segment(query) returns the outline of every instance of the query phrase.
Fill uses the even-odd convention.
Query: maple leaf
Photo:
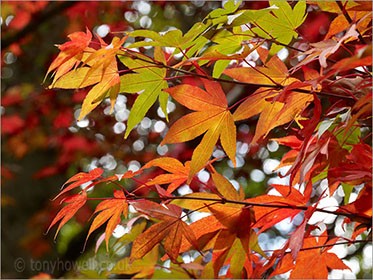
[[[319,248],[301,251],[299,253],[296,260],[295,265],[294,265],[290,254],[287,254],[282,261],[281,266],[277,268],[270,276],[269,278],[280,273],[283,273],[292,269],[289,279],[328,279],[328,269],[351,269],[347,266],[333,253],[327,252],[333,247]],[[335,243],[337,239],[333,239],[327,242],[327,232],[325,231],[318,239],[315,237],[310,237],[305,239],[302,248],[309,248],[317,246],[321,246],[326,244],[330,245]]]
[[[216,278],[220,269],[231,255],[234,254],[232,258],[233,266],[232,272],[236,277],[240,272],[244,264],[242,261],[242,256],[249,256],[251,249],[265,257],[266,256],[259,246],[256,233],[252,230],[252,226],[255,221],[254,213],[253,209],[232,203],[219,204],[213,203],[208,204],[204,201],[200,201],[191,199],[181,199],[179,200],[174,200],[170,203],[178,205],[185,209],[198,210],[204,212],[211,212],[213,215],[201,219],[191,224],[190,228],[195,232],[199,248],[203,250],[213,249],[219,252],[217,257],[213,262],[214,277]],[[214,170],[212,170],[212,178],[218,191],[222,194],[228,196],[227,199],[234,199],[241,202],[244,198],[244,191],[237,192],[228,180]],[[219,199],[219,195],[206,193],[194,193],[182,197],[211,198]],[[180,252],[187,250],[190,246],[183,237]]]
[[[356,121],[368,118],[372,116],[372,92],[369,92],[369,93],[357,101],[354,105],[352,109],[353,113],[354,113],[348,121],[345,128],[344,133],[344,137],[347,135]]]
[[[168,157],[164,157],[152,160],[142,167],[141,170],[150,168],[155,166],[160,168],[171,173],[167,174],[162,174],[157,176],[150,181],[145,184],[148,186],[159,184],[159,185],[171,183],[170,184],[167,189],[167,192],[171,194],[175,190],[181,185],[186,182],[189,173],[190,165],[190,161],[186,161],[184,165],[176,159]]]
[[[111,101],[111,109],[113,109],[120,87],[120,78],[118,72],[118,68],[116,60],[116,56],[120,49],[126,37],[120,39],[115,36],[109,46],[101,40],[101,49],[96,51],[87,47],[85,55],[80,58],[84,65],[76,70],[70,71],[54,81],[50,87],[51,88],[62,88],[66,89],[73,88],[81,88],[93,85],[83,102],[81,111],[78,119],[80,120],[100,104],[107,94],[109,94]]]
[[[131,109],[127,123],[127,128],[125,134],[125,138],[127,138],[132,129],[143,119],[146,113],[158,98],[162,109],[167,119],[167,110],[168,94],[162,90],[168,87],[167,81],[165,80],[166,76],[166,69],[162,67],[154,67],[154,64],[146,56],[140,55],[139,56],[142,60],[125,56],[119,57],[122,63],[137,73],[124,75],[120,77],[120,92],[135,93],[142,92],[137,97]],[[154,52],[154,59],[164,64],[167,64],[163,51],[157,47]]]
[[[70,203],[61,210],[58,213],[51,223],[47,231],[48,233],[50,229],[53,225],[55,225],[59,220],[60,222],[58,227],[54,239],[57,235],[60,229],[66,222],[72,218],[75,214],[86,202],[87,198],[87,194],[86,192],[82,192],[82,194],[78,194],[68,197],[61,202]]]
[[[346,32],[344,36],[335,40],[334,39],[330,39],[310,44],[313,48],[303,53],[302,55],[308,55],[304,59],[293,68],[293,73],[299,67],[308,63],[316,59],[318,59],[321,66],[325,68],[327,67],[326,61],[329,56],[337,51],[344,42],[349,39],[353,39],[358,37],[358,33],[356,30],[356,24],[352,24]]]
[[[245,255],[250,254],[251,249],[266,257],[257,243],[257,235],[251,228],[254,217],[251,209],[244,207],[231,204],[217,205],[219,204],[206,204],[206,201],[203,205],[207,208],[202,211],[207,211],[214,214],[192,223],[190,227],[195,233],[198,245],[201,250],[206,250],[213,249],[213,252],[217,254],[212,260],[213,264],[211,268],[210,278],[216,278],[220,269],[225,263],[228,258],[232,256],[231,264],[233,267],[231,272],[237,276],[243,267],[242,258],[245,259]],[[185,237],[183,237],[180,249],[180,253],[190,249],[191,245]],[[188,200],[183,205],[187,209],[195,208],[194,202]],[[164,256],[161,260],[165,260]]]
[[[238,67],[225,69],[223,73],[239,81],[251,83],[264,84],[269,84],[273,85],[280,84],[286,85],[296,80],[293,78],[289,78],[288,70],[285,64],[275,55],[267,63],[266,61],[268,54],[268,50],[261,48],[257,48],[258,52],[262,61],[266,65],[262,66],[258,66],[254,68],[250,67]]]
[[[59,54],[56,58],[51,64],[47,72],[46,78],[50,72],[56,69],[55,75],[55,79],[59,78],[70,70],[79,63],[83,56],[83,51],[87,48],[90,43],[92,38],[92,34],[87,27],[86,33],[82,32],[76,32],[69,35],[68,36],[71,41],[70,41],[58,46],[61,52]]]
[[[316,136],[312,136],[315,130],[319,123],[321,114],[321,103],[318,97],[314,93],[313,97],[314,103],[313,115],[311,119],[301,120],[299,121],[303,127],[302,132],[304,138],[302,142],[301,141],[302,145],[298,146],[299,142],[290,144],[291,145],[298,145],[294,150],[289,152],[285,157],[288,162],[285,165],[292,163],[291,167],[285,175],[286,176],[291,174],[290,178],[290,182],[293,186],[297,182],[302,183],[300,179],[300,173],[303,169],[303,177],[306,170],[307,171],[313,166],[309,164],[304,168],[302,163],[308,151],[312,152],[311,146],[314,150],[316,148],[317,152],[313,153],[312,156],[308,157],[308,161],[310,162],[314,160],[321,148],[320,146],[310,145],[317,140]],[[280,165],[285,163],[281,161]]]
[[[209,25],[201,22],[197,22],[191,27],[187,33],[183,35],[180,30],[171,30],[163,34],[160,34],[151,30],[136,30],[130,33],[130,36],[135,37],[145,37],[152,40],[143,41],[139,41],[132,44],[127,48],[134,48],[146,46],[165,47],[174,47],[173,55],[177,54],[181,52],[185,51],[185,55],[184,59],[192,56],[196,53],[207,43],[208,39],[200,35],[204,33],[209,26]]]
[[[81,111],[78,119],[80,120],[100,104],[108,92],[109,94],[113,108],[117,96],[119,92],[120,85],[120,81],[117,67],[117,63],[115,59],[113,59],[102,75],[102,67],[100,67],[87,77],[87,73],[93,68],[85,67],[80,68],[75,71],[73,70],[63,76],[53,84],[49,88],[61,88],[65,89],[76,88],[81,88],[93,85],[87,94],[83,102]]]
[[[88,182],[96,179],[102,175],[103,171],[101,168],[95,168],[87,173],[81,172],[75,175],[65,182],[62,186],[62,188],[67,184],[71,183],[71,184],[60,192],[54,199],[55,199],[68,191],[72,190],[72,189],[77,187]]]
[[[359,194],[356,200],[346,205],[342,206],[341,205],[337,211],[338,212],[343,213],[356,214],[354,215],[364,216],[370,219],[372,218],[372,187],[371,185],[367,185],[363,187],[363,188],[359,193]],[[359,221],[359,217],[356,217],[356,220]],[[367,222],[366,220],[362,220],[362,222]]]
[[[89,230],[86,240],[87,240],[92,232],[98,228],[103,224],[107,222],[105,233],[106,248],[108,252],[108,247],[109,239],[115,228],[120,223],[122,214],[127,218],[128,208],[128,204],[125,195],[122,191],[114,190],[114,198],[107,199],[99,203],[96,208],[94,214],[98,213],[98,214],[93,221]]]
[[[318,5],[321,10],[332,13],[340,13],[342,12],[338,4],[334,1],[309,1],[310,4],[313,4]],[[353,10],[353,8],[359,6],[363,4],[362,2],[366,2],[364,1],[349,1],[345,3],[344,3],[346,11],[347,10]],[[361,4],[357,3],[360,2]]]
[[[217,33],[211,40],[213,42],[217,44],[209,47],[199,59],[206,59],[206,58],[210,61],[217,60],[214,65],[212,76],[215,78],[219,78],[224,69],[226,68],[233,59],[243,59],[247,57],[255,48],[250,49],[246,46],[242,54],[238,55],[226,56],[229,54],[234,54],[242,48],[242,42],[244,39],[244,35],[235,35],[234,33],[241,34],[245,34],[242,31],[240,26],[233,28],[233,33],[230,32],[226,30],[223,30]]]
[[[161,144],[185,142],[193,139],[204,133],[205,134],[200,143],[194,150],[191,161],[188,179],[188,183],[190,183],[195,174],[205,166],[209,159],[213,151],[214,146],[219,138],[223,148],[235,166],[236,138],[236,126],[235,128],[233,117],[228,108],[226,97],[219,84],[202,78],[206,91],[198,87],[190,85],[181,85],[165,90],[176,100],[189,109],[196,111],[185,116],[175,122],[166,135]]]
[[[368,66],[372,64],[372,45],[369,45],[357,51],[357,53],[353,56],[342,59],[338,61],[338,62],[331,66],[332,71],[329,72],[328,75],[329,76],[339,72],[348,70],[353,69],[360,66]]]
[[[233,114],[234,121],[242,120],[260,114],[259,120],[258,120],[254,137],[251,143],[254,144],[260,139],[264,137],[274,128],[294,120],[314,98],[311,94],[290,91],[293,89],[301,87],[309,86],[293,78],[288,78],[287,69],[285,65],[277,56],[273,56],[265,66],[255,68],[239,67],[224,70],[224,73],[231,77],[240,81],[261,84],[281,84],[286,86],[282,91],[260,88],[241,103]]]
[[[309,4],[316,4],[324,11],[334,13],[338,13],[339,15],[333,19],[333,20],[330,24],[329,29],[324,39],[328,39],[334,35],[343,31],[350,26],[350,22],[346,18],[338,4],[334,1],[310,1]],[[359,21],[357,25],[360,32],[363,33],[365,29],[371,20],[371,18],[365,16],[371,13],[372,9],[372,3],[369,1],[348,1],[343,4],[343,8],[348,16],[356,22]]]
[[[279,42],[285,44],[289,44],[293,38],[297,38],[298,34],[296,30],[304,21],[306,17],[305,11],[306,9],[306,1],[298,1],[293,10],[287,1],[269,1],[269,3],[273,8],[271,13],[267,13],[262,16],[253,23],[261,28],[254,28],[253,31],[260,36],[264,38],[269,38],[273,37]],[[282,45],[272,44],[270,52],[271,56],[276,53],[284,47]]]
[[[247,199],[245,201],[253,203],[258,203],[272,205],[270,204],[275,204],[291,206],[304,206],[308,203],[312,190],[312,184],[308,183],[305,194],[300,193],[298,190],[290,186],[272,184],[274,185],[270,185],[281,194],[281,196],[267,195],[258,196],[254,198]],[[286,208],[256,207],[254,206],[255,217],[257,221],[254,226],[260,228],[258,234],[273,226],[283,220],[289,217],[293,218],[303,210],[297,209]]]
[[[349,27],[350,23],[346,18],[344,14],[341,14],[336,17],[331,23],[329,27],[328,33],[325,35],[325,39],[328,39],[337,34],[343,31]],[[371,14],[371,9],[372,7],[370,5],[370,9],[366,11],[360,11],[354,12],[350,11],[347,13],[352,14],[352,18],[354,18],[356,22],[360,19],[361,19],[357,24],[357,30],[361,31],[362,33],[366,30],[367,26],[371,21],[371,17],[368,17],[369,14]]]
[[[220,174],[214,169],[213,170],[212,166],[210,167],[211,171],[211,176],[216,188],[219,192],[225,199],[237,201],[241,201],[245,198],[245,194],[241,186],[239,188],[239,192],[237,192],[237,191],[227,178]]]
[[[181,208],[175,205],[168,205],[168,208],[160,206],[159,204],[150,201],[142,200],[130,201],[130,203],[136,210],[156,219],[161,220],[161,222],[153,225],[137,237],[133,243],[130,259],[131,262],[136,259],[142,258],[147,253],[156,245],[164,239],[164,249],[172,261],[176,261],[179,254],[182,239],[183,235],[188,241],[191,244],[198,250],[196,239],[194,233],[185,222],[181,220],[181,216],[182,212]]]
[[[265,257],[267,257],[261,249],[258,244],[257,236],[255,232],[252,228],[252,224],[254,221],[254,214],[253,210],[247,207],[232,207],[224,205],[216,209],[213,205],[208,207],[222,226],[216,226],[217,232],[215,241],[213,247],[214,251],[219,253],[219,255],[213,263],[214,273],[214,277],[217,278],[220,269],[224,264],[227,258],[232,254],[237,252],[236,258],[245,255],[250,257],[250,251],[253,250]],[[237,277],[237,272],[242,270],[244,263],[236,261],[232,264],[236,266],[233,270]]]

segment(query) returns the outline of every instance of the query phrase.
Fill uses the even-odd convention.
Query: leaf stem
[[[127,195],[132,196],[132,194],[128,192],[125,188],[116,182],[111,180],[108,181],[110,182],[121,188]],[[100,176],[100,178],[105,179],[104,177]]]

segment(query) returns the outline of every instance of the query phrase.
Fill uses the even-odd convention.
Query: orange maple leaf
[[[296,189],[290,186],[280,185],[270,185],[276,189],[282,196],[268,195],[263,195],[245,200],[246,202],[265,204],[271,205],[298,206],[305,206],[309,200],[312,190],[312,184],[308,183],[306,189],[305,194],[303,194]],[[253,227],[260,228],[258,234],[273,226],[283,220],[289,217],[293,218],[294,217],[303,210],[299,209],[284,208],[258,207],[254,206],[255,216],[257,221]]]
[[[235,165],[236,139],[236,128],[234,122],[233,117],[228,108],[226,97],[219,83],[210,81],[205,79],[202,79],[206,91],[198,87],[186,84],[167,89],[165,90],[177,101],[189,109],[196,111],[185,116],[175,122],[170,129],[161,144],[185,142],[193,139],[204,133],[205,134],[200,143],[195,149],[192,156],[189,174],[187,183],[190,183],[195,174],[205,166],[211,156],[214,147],[219,138],[222,146],[229,157]]]
[[[79,186],[88,182],[96,179],[102,175],[103,171],[101,168],[95,168],[87,173],[81,172],[75,175],[65,182],[62,186],[62,188],[67,184],[71,183],[71,184],[60,192],[54,199],[58,198],[58,197],[67,192]]]
[[[351,269],[347,266],[333,253],[327,252],[333,247],[327,247],[323,248],[318,248],[300,251],[294,264],[290,253],[283,258],[281,265],[268,277],[270,278],[275,275],[284,273],[292,269],[289,279],[328,279],[328,269]],[[331,240],[327,242],[328,237],[325,231],[318,239],[315,237],[310,237],[305,239],[303,245],[303,249],[329,244],[328,245],[335,243],[336,239]]]
[[[60,229],[66,222],[72,218],[75,214],[86,202],[87,198],[87,194],[86,192],[82,192],[82,194],[79,194],[73,195],[63,200],[62,202],[69,203],[70,203],[58,212],[58,213],[51,223],[47,231],[48,233],[50,229],[53,225],[55,225],[58,221],[62,220],[61,221],[59,225],[54,238],[56,238],[57,235]]]
[[[245,259],[245,255],[249,256],[252,250],[266,257],[259,246],[256,233],[251,227],[254,221],[254,215],[252,209],[238,205],[226,204],[222,205],[216,204],[206,204],[207,210],[214,215],[203,218],[191,224],[190,228],[196,233],[197,243],[201,250],[213,249],[218,254],[213,261],[214,278],[217,278],[220,269],[225,263],[228,258],[233,254],[237,256],[232,258],[231,265],[233,261],[234,268],[232,272],[237,276],[242,269],[244,264],[236,259],[236,257]],[[186,251],[191,247],[183,237],[180,252]],[[193,202],[191,205],[194,208]]]
[[[183,196],[191,199],[185,199],[175,200],[170,203],[176,204],[186,209],[195,210],[212,213],[213,215],[203,218],[191,224],[190,227],[196,235],[198,247],[202,250],[212,249],[219,254],[213,262],[214,277],[217,278],[220,269],[233,253],[237,257],[232,257],[231,264],[233,263],[234,269],[230,272],[238,277],[244,265],[239,259],[244,258],[250,255],[252,250],[266,257],[259,246],[257,239],[257,235],[251,227],[255,221],[254,213],[253,209],[242,205],[227,202],[224,204],[211,203],[207,204],[206,201],[197,200],[193,200],[192,197],[199,197],[219,199],[219,195],[206,193],[195,193]],[[212,178],[218,191],[228,199],[240,201],[244,200],[244,194],[242,190],[237,192],[229,180],[212,169]],[[184,252],[190,248],[190,244],[183,237],[180,252]]]
[[[107,45],[100,37],[101,47],[98,51],[87,47],[79,57],[75,56],[70,59],[69,65],[60,65],[57,71],[57,73],[50,88],[76,89],[93,85],[84,100],[82,105],[82,109],[78,118],[80,120],[97,106],[98,106],[108,93],[111,101],[112,110],[120,89],[120,78],[117,65],[116,56],[125,40],[127,37],[120,39],[118,37],[114,37],[110,45]],[[75,70],[71,70],[71,69],[75,63],[79,63],[83,62],[82,66]]]
[[[87,27],[86,33],[82,32],[76,32],[69,35],[68,36],[71,41],[70,41],[58,46],[61,51],[56,58],[51,64],[47,72],[46,77],[52,71],[56,69],[55,75],[55,79],[62,76],[70,70],[79,63],[83,56],[83,51],[87,48],[90,43],[92,38],[92,34]]]
[[[142,258],[147,253],[156,245],[164,239],[164,249],[172,261],[176,261],[179,254],[183,235],[188,241],[188,242],[198,250],[195,234],[185,222],[181,218],[182,211],[181,208],[175,205],[168,205],[167,208],[153,202],[144,200],[136,200],[129,203],[137,210],[151,217],[162,221],[153,225],[137,237],[133,243],[130,259],[131,262],[136,259]]]
[[[108,252],[108,247],[109,239],[114,230],[121,220],[121,214],[123,213],[124,216],[127,217],[128,209],[128,205],[124,192],[118,190],[114,190],[114,198],[104,200],[98,204],[95,210],[94,214],[98,212],[98,214],[93,221],[89,230],[86,240],[88,240],[91,233],[102,225],[106,222],[108,222],[106,227],[105,234],[106,248]]]
[[[313,95],[304,93],[290,91],[294,89],[309,86],[294,78],[289,78],[287,67],[277,56],[273,56],[264,66],[259,66],[255,68],[241,67],[226,69],[223,73],[239,81],[262,84],[281,85],[286,87],[281,91],[272,89],[260,88],[250,96],[242,103],[241,103],[233,114],[234,121],[243,120],[254,116],[260,114],[252,144],[254,144],[260,139],[264,137],[274,128],[293,121],[313,99]]]
[[[169,157],[163,157],[152,160],[142,167],[141,170],[146,169],[153,167],[159,167],[166,171],[171,172],[167,174],[162,174],[157,176],[150,181],[146,183],[147,186],[167,184],[171,183],[170,184],[167,189],[167,192],[170,194],[179,187],[179,186],[187,181],[190,167],[190,161],[186,161],[184,165],[176,159]]]
[[[103,171],[101,168],[95,168],[87,173],[81,172],[75,175],[65,182],[62,186],[62,188],[67,184],[71,183],[71,184],[60,192],[54,199],[58,198],[58,197],[67,192],[79,186],[88,182],[96,179],[102,175]]]

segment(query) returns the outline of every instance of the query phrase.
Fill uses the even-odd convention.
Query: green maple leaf
[[[135,59],[128,57],[122,57],[121,62],[131,69],[140,68],[135,70],[137,74],[127,74],[120,77],[121,81],[120,92],[135,93],[142,91],[136,99],[130,112],[127,124],[127,129],[124,137],[127,138],[132,129],[142,120],[147,112],[154,103],[159,99],[160,105],[167,119],[167,105],[169,93],[162,91],[162,90],[168,87],[167,81],[163,79],[166,77],[166,69],[154,67],[153,63],[142,61],[144,60]],[[155,59],[164,63],[165,63],[165,58],[163,53],[160,48],[156,48],[154,53]]]
[[[275,6],[279,9],[272,9],[273,16],[271,13],[268,13],[258,19],[256,22],[265,32],[259,28],[254,28],[253,31],[264,38],[270,38],[270,36],[274,37],[278,42],[285,44],[289,44],[293,38],[297,38],[298,34],[295,30],[303,23],[306,17],[306,1],[300,1],[294,6],[293,10],[287,1],[269,1],[270,5]],[[270,53],[272,55],[276,53],[284,47],[280,45],[273,44]],[[270,35],[269,37],[268,32]]]

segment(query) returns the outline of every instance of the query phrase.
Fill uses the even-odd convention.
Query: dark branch
[[[341,1],[336,1],[336,2],[338,6],[342,12],[347,21],[351,24],[353,23],[353,21],[346,10],[343,6]],[[357,28],[356,32],[357,31],[359,35],[358,36],[359,40],[364,44],[367,44],[364,39],[359,30]]]
[[[51,3],[43,10],[33,16],[33,18],[28,25],[14,34],[9,35],[5,37],[2,41],[1,45],[3,49],[7,48],[10,45],[19,41],[31,33],[38,29],[40,25],[49,19],[58,14],[69,8],[77,3],[77,1],[66,1],[62,2],[57,2]]]
[[[170,196],[172,197],[134,197],[128,198],[129,200],[136,199],[142,199],[167,200],[197,200],[217,202],[224,204],[229,203],[242,205],[249,206],[263,207],[272,208],[283,208],[290,209],[307,210],[309,206],[301,206],[281,204],[275,204],[255,203],[243,201],[239,201],[226,199],[214,198],[192,197],[176,197]],[[348,217],[353,220],[359,219],[359,221],[364,223],[371,224],[371,218],[363,216],[347,213],[332,211],[321,209],[316,209],[315,212],[321,212],[330,214],[335,215],[340,215]]]
[[[327,244],[321,245],[310,247],[300,249],[300,251],[303,251],[315,249],[328,247],[332,247],[338,245],[343,245],[357,243],[365,243],[372,242],[372,240],[354,240],[352,241],[339,242],[337,243],[331,244]],[[286,253],[288,253],[287,251]]]
[[[125,56],[129,56],[133,59],[137,59],[145,62],[154,64],[160,66],[158,67],[163,67],[173,71],[179,72],[185,74],[191,75],[202,78],[209,79],[220,82],[225,83],[230,83],[239,85],[252,86],[260,88],[261,87],[272,88],[276,90],[280,90],[285,88],[285,86],[281,85],[253,83],[244,82],[233,80],[223,79],[221,78],[207,77],[204,75],[182,69],[178,69],[168,65],[166,65],[160,62],[155,61],[151,61],[142,58],[135,55],[122,55]],[[308,94],[314,93],[320,96],[338,98],[350,100],[355,100],[351,96],[347,96],[335,94],[328,92],[319,91],[321,92],[315,92],[310,90],[300,89],[293,89],[290,91],[305,93],[310,93]]]

